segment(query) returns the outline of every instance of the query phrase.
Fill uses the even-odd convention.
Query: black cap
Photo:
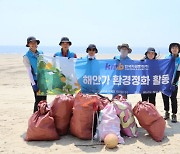
[[[95,49],[96,53],[98,53],[98,51],[96,47],[96,45],[92,44],[90,44],[86,50],[87,54],[88,52],[88,50],[91,49]]]
[[[156,54],[155,48],[151,47],[149,47],[146,52],[145,54],[147,57],[147,53],[150,52],[154,52],[155,54],[155,58],[157,56],[157,52]]]
[[[68,37],[62,37],[60,42],[59,45],[61,45],[61,43],[66,42],[70,44],[68,45],[72,45],[71,40],[70,42]]]
[[[29,42],[36,41],[38,46],[39,43],[41,42],[35,38],[36,37],[31,36],[27,38],[27,42],[26,47],[29,47],[29,44],[28,46]]]
[[[180,51],[180,44],[178,43],[171,43],[169,46],[169,52],[172,53],[171,50],[171,49],[173,46],[177,46],[179,49],[179,53]]]

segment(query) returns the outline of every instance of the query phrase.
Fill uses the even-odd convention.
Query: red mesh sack
[[[110,102],[109,98],[99,94],[97,96],[98,101],[99,100],[98,104],[99,110],[103,110],[108,103],[110,103]]]
[[[38,111],[35,112],[30,118],[28,122],[28,127],[25,139],[27,141],[44,141],[55,140],[59,139],[59,135],[57,133],[54,122],[54,118],[50,116],[50,110],[47,105],[47,102],[45,101],[41,101],[38,105]]]
[[[150,136],[156,141],[160,141],[162,140],[164,136],[165,126],[165,121],[161,115],[158,112],[154,105],[150,103],[146,102],[138,102],[133,109],[133,112],[139,122],[140,125],[145,129],[146,129]]]
[[[165,125],[166,125],[165,121],[163,117],[160,117],[159,119],[154,122],[149,126],[145,126],[145,128],[148,132],[151,137],[156,141],[158,142],[162,141],[164,137]]]
[[[70,130],[71,134],[81,139],[91,139],[92,137],[92,131],[93,117],[94,111],[98,110],[97,109],[97,105],[95,104],[99,102],[98,101],[97,96],[94,96],[86,94],[78,93],[75,98],[75,100],[73,110],[73,115],[71,119],[70,126]]]
[[[138,120],[141,126],[147,125],[151,125],[151,123],[159,119],[161,116],[158,112],[153,104],[149,103],[144,101],[145,102],[138,102],[133,109],[133,112],[136,117]]]
[[[72,110],[74,102],[74,97],[72,95],[68,94],[68,95],[63,94],[61,95],[56,96],[56,97],[53,101],[51,105],[52,116],[54,117],[55,123],[56,128],[59,135],[63,135],[67,134],[67,133],[69,129],[70,121],[72,114]]]

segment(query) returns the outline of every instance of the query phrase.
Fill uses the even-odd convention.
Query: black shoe
[[[170,113],[166,111],[165,114],[164,118],[165,120],[169,119],[170,114],[168,114]]]
[[[176,123],[177,122],[177,118],[176,114],[174,114],[173,113],[172,118],[171,122],[173,123]]]

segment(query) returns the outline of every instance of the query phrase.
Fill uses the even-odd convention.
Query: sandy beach
[[[24,66],[22,60],[22,55],[12,54],[9,55],[5,54],[0,54],[0,77],[1,75],[0,84],[0,106],[1,104],[0,113],[0,153],[5,153],[12,154],[10,153],[23,154],[40,154],[51,153],[55,154],[80,153],[111,153],[109,152],[118,153],[157,153],[167,153],[175,154],[180,153],[180,111],[177,115],[179,123],[173,124],[169,119],[166,124],[165,137],[162,142],[155,142],[147,133],[144,129],[140,127],[138,128],[139,136],[138,138],[131,138],[125,137],[125,144],[123,145],[119,144],[117,148],[110,150],[111,149],[106,149],[104,145],[78,146],[76,145],[90,145],[91,141],[81,140],[77,138],[70,135],[60,137],[60,140],[47,142],[43,141],[29,142],[25,142],[23,138],[24,138],[27,128],[28,120],[32,114],[34,102],[33,92]],[[158,93],[156,100],[157,108],[161,115],[164,115],[163,103],[161,93]],[[132,103],[133,107],[141,98],[139,94],[134,95],[128,95],[128,100]],[[113,55],[98,55],[98,58],[104,59],[113,57]],[[130,55],[134,59],[141,59],[144,55]],[[48,96],[48,104],[53,100],[55,96]],[[180,105],[180,91],[178,94],[179,107]]]

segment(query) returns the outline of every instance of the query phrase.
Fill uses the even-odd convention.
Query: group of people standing
[[[34,108],[34,112],[38,110],[37,105],[38,107],[38,103],[42,100],[46,100],[46,96],[38,96],[37,93],[38,89],[37,82],[37,58],[39,55],[44,53],[42,52],[37,49],[40,42],[39,40],[38,40],[34,37],[28,37],[26,47],[30,48],[29,49],[25,55],[23,57],[23,61],[25,66],[33,89],[35,100]],[[171,121],[175,123],[177,122],[177,100],[178,86],[178,82],[180,74],[180,59],[179,55],[180,51],[180,44],[178,43],[171,43],[169,46],[169,52],[170,54],[165,58],[175,58],[175,69],[173,83],[173,91],[171,97],[169,97],[164,94],[162,94],[164,105],[165,114],[164,119],[168,119],[170,118],[169,109],[169,100],[171,100],[172,112],[172,114]],[[62,37],[60,42],[59,44],[61,48],[61,50],[53,55],[55,57],[59,56],[60,57],[77,58],[77,56],[73,51],[72,53],[69,49],[72,44],[72,42],[66,37]],[[114,59],[121,60],[131,60],[128,55],[132,52],[132,50],[129,46],[128,44],[117,45],[119,46],[117,48],[120,53],[119,55],[114,57]],[[96,59],[96,55],[98,52],[98,50],[94,44],[90,44],[87,48],[86,50],[87,56],[85,57],[87,60],[91,60]],[[144,58],[140,60],[143,61],[147,59],[150,60],[156,60],[157,58],[157,54],[154,48],[151,47],[146,50]],[[156,105],[156,93],[153,93],[149,94],[141,94],[142,100],[143,101],[147,101],[155,105]]]

